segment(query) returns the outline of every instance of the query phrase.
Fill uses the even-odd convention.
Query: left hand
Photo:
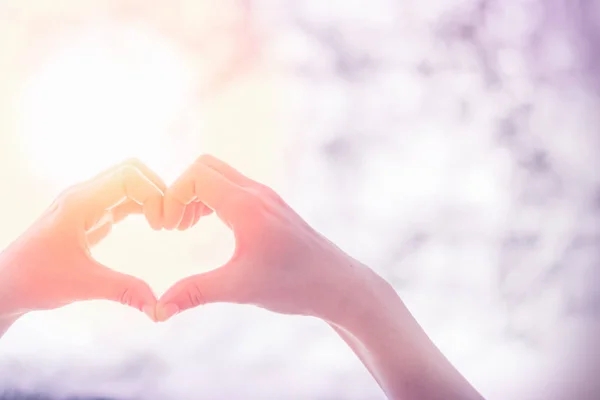
[[[148,285],[140,279],[113,270],[97,262],[91,255],[90,248],[106,237],[110,232],[113,224],[125,219],[130,214],[143,214],[154,229],[162,229],[162,200],[166,186],[157,176],[140,162],[132,160],[115,167],[89,181],[72,187],[63,193],[41,217],[19,238],[0,254],[0,319],[20,317],[30,311],[55,309],[77,301],[99,299],[115,301],[137,308],[154,320],[156,297]]]

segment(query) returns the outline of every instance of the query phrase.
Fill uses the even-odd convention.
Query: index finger
[[[136,168],[149,180],[164,193],[166,191],[167,187],[166,183],[156,173],[137,158],[131,158],[121,163],[109,168],[86,182],[86,184],[92,183],[104,177],[112,175],[116,171],[126,166],[131,166]]]
[[[164,225],[166,229],[174,229],[181,220],[185,210],[185,206],[196,200],[203,203],[215,211],[218,216],[226,222],[231,222],[234,217],[234,212],[231,199],[239,196],[243,189],[230,181],[225,177],[203,163],[199,160],[193,164],[167,189],[164,199]]]
[[[131,158],[121,163],[106,170],[92,179],[80,186],[92,186],[97,184],[97,182],[105,178],[110,179],[110,176],[114,175],[117,171],[127,166],[136,168],[140,171],[145,178],[146,178],[160,190],[163,195],[167,188],[165,183],[156,173],[137,158]],[[152,197],[143,204],[143,212],[151,227],[156,230],[160,230],[162,227],[162,212],[163,210],[162,197],[156,197]]]
[[[120,204],[129,199],[138,204],[143,206],[144,212],[151,225],[160,225],[162,198],[163,194],[162,190],[158,187],[139,170],[133,166],[129,165],[125,165],[105,175],[90,183],[81,189],[81,199],[84,203],[90,220],[85,220],[93,225],[97,222],[96,217],[100,218],[106,210],[110,209]],[[155,204],[158,213],[147,207],[148,204]]]

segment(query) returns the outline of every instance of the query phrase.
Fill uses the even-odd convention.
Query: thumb
[[[85,290],[85,296],[88,299],[97,299],[114,301],[126,305],[133,307],[147,314],[152,320],[156,320],[155,315],[156,297],[147,283],[133,276],[121,273],[111,269],[103,265],[96,263],[97,264],[88,280],[88,284]]]
[[[231,302],[237,302],[237,285],[236,272],[229,266],[224,266],[217,269],[204,273],[187,277],[179,281],[169,288],[161,297],[158,301],[156,309],[156,319],[159,321],[165,321],[182,311],[196,307],[208,303]]]

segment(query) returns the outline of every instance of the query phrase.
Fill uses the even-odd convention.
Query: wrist
[[[404,314],[408,312],[395,290],[388,282],[365,265],[358,263],[353,268],[353,272],[339,289],[335,302],[336,306],[327,321],[357,336],[369,324],[383,324],[396,322],[405,318]]]
[[[381,382],[386,382],[384,389],[390,398],[447,399],[483,399],[456,370],[438,349],[418,323],[390,284],[371,270],[371,274],[365,274],[363,280],[354,286],[353,301],[348,301],[347,310],[329,323],[344,331],[353,338],[355,347],[362,349],[364,360],[368,360],[371,366],[381,373]]]
[[[24,309],[20,304],[18,300],[22,295],[23,291],[20,289],[14,266],[19,261],[12,259],[15,258],[10,256],[8,251],[0,252],[0,324],[4,324],[8,321],[15,321],[26,313]]]

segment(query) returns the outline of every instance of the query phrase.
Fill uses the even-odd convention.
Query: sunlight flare
[[[40,64],[31,76],[23,90],[20,105],[21,145],[35,172],[60,188],[88,178],[127,158],[138,157],[168,179],[175,174],[172,150],[178,145],[173,129],[177,124],[183,110],[190,101],[190,91],[193,75],[184,58],[168,40],[143,30],[129,27],[104,27],[88,31],[66,42]]]

